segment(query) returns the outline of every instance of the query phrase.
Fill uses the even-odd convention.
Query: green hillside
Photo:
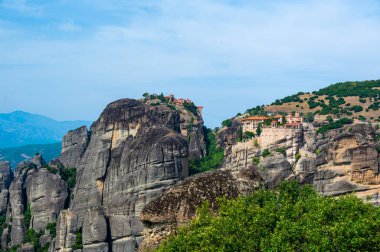
[[[380,80],[371,80],[369,81],[352,81],[333,84],[325,88],[309,93],[300,92],[296,94],[288,96],[282,99],[278,99],[270,105],[266,106],[260,107],[260,111],[269,112],[282,112],[289,113],[295,111],[303,114],[331,116],[339,118],[346,117],[363,121],[380,121]],[[246,110],[251,114],[257,113],[257,108]]]

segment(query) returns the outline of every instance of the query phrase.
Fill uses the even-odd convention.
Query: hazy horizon
[[[221,121],[254,106],[270,103],[276,99],[302,91],[306,92],[315,90],[337,82],[380,79],[380,47],[380,2],[376,1],[260,1],[130,1],[123,3],[116,1],[78,1],[67,0],[48,2],[21,0],[1,0],[0,5],[0,74],[2,78],[0,86],[0,114],[17,110],[48,116],[56,120],[95,120],[109,102],[122,98],[140,98],[144,92],[172,94],[178,97],[190,98],[198,105],[204,106],[204,119],[208,127],[219,126]]]

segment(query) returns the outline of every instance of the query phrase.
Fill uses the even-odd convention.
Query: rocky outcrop
[[[314,178],[314,187],[324,195],[336,195],[343,194],[355,191],[362,197],[377,195],[380,191],[379,166],[378,153],[375,147],[374,138],[375,132],[371,125],[365,124],[355,124],[346,126],[344,129],[331,131],[326,134],[325,139],[321,139],[316,143],[318,152],[317,159],[317,172]]]
[[[11,235],[11,245],[14,246],[20,245],[23,241],[24,236],[26,231],[26,227],[25,222],[24,213],[26,209],[25,199],[26,197],[24,189],[24,183],[29,170],[28,169],[33,167],[24,167],[22,170],[18,171],[17,175],[10,187],[10,203],[12,219],[12,227],[10,235]]]
[[[27,244],[23,244],[26,232],[30,228],[34,229],[37,233],[46,231],[47,225],[56,221],[60,211],[64,209],[67,203],[68,190],[66,182],[62,180],[59,175],[52,173],[54,171],[41,167],[46,165],[42,156],[38,154],[32,158],[33,162],[28,161],[24,161],[17,165],[14,179],[9,187],[9,191],[5,189],[0,192],[0,212],[6,216],[6,224],[10,226],[4,230],[1,237],[1,245],[2,249],[7,249],[13,246],[19,246],[19,251],[28,251],[36,249]],[[3,177],[9,177],[11,173],[7,172],[8,175]],[[47,237],[50,234],[46,233]],[[10,238],[10,243],[7,242]]]
[[[8,189],[13,179],[13,173],[10,166],[10,163],[6,161],[0,161],[0,192]]]
[[[189,159],[196,159],[205,156],[205,147],[203,143],[200,141],[203,139],[203,135],[204,133],[202,129],[202,132],[199,132],[195,130],[189,134],[189,156],[188,154]]]
[[[241,194],[238,178],[233,175],[230,170],[218,170],[193,176],[188,178],[169,189],[156,199],[153,200],[145,206],[140,216],[145,225],[144,236],[145,237],[138,251],[152,250],[164,239],[174,231],[181,223],[185,223],[192,219],[196,216],[196,211],[205,201],[209,202],[211,207],[215,210],[217,209],[217,199],[224,196],[228,199],[234,198]],[[254,186],[257,188],[258,184]]]
[[[199,206],[207,199],[214,209],[216,206],[216,199],[225,195],[228,198],[236,198],[239,194],[239,188],[236,180],[230,172],[221,170],[197,175],[190,177],[182,182],[164,192],[161,196],[147,204],[141,214],[141,219],[146,223],[185,222],[194,217]]]
[[[61,212],[57,222],[57,229],[56,238],[52,243],[49,249],[49,251],[72,251],[76,238],[76,233],[77,233],[76,229],[78,220],[77,216],[73,211],[69,210],[63,210]]]
[[[136,248],[141,241],[143,225],[139,217],[142,208],[150,201],[157,197],[165,190],[187,176],[188,172],[188,144],[185,137],[180,134],[180,114],[175,110],[162,106],[148,106],[139,101],[126,99],[122,99],[108,105],[99,118],[91,127],[90,141],[77,167],[77,185],[73,192],[73,199],[71,203],[71,209],[78,218],[76,230],[82,229],[84,240],[84,249],[90,251],[96,249],[105,249],[107,244],[112,247],[112,251],[122,251],[118,248]],[[100,229],[91,235],[92,230],[87,237],[84,232],[95,225]],[[88,209],[99,209],[92,213],[88,213]],[[93,217],[101,212],[105,217]]]
[[[259,165],[258,170],[258,172],[263,179],[265,184],[267,188],[276,188],[280,183],[286,179],[291,175],[292,175],[292,169],[291,165],[284,155],[280,154],[275,154],[275,155],[264,158]]]
[[[7,210],[9,195],[9,191],[7,190],[2,190],[0,194],[0,215],[5,215]]]
[[[0,161],[0,215],[4,215],[6,214],[9,197],[9,192],[8,190],[11,183],[13,179],[13,173],[10,166],[10,163],[6,161]]]
[[[84,221],[83,228],[82,227],[83,233],[83,243],[85,251],[93,251],[94,248],[102,248],[102,251],[108,251],[107,234],[107,224],[102,208],[92,208],[87,211]]]
[[[294,169],[294,173],[296,176],[298,181],[302,183],[312,184],[313,182],[314,176],[317,170],[316,163],[316,159],[312,157],[301,157],[296,164]]]
[[[31,161],[33,163],[38,167],[36,168],[40,168],[46,165],[46,161],[45,161],[40,153],[38,153],[34,156],[33,157]]]
[[[90,140],[90,136],[86,126],[83,126],[75,130],[68,132],[64,137],[62,141],[62,147],[61,154],[59,160],[64,166],[69,168],[74,167],[78,167],[81,158],[82,158]]]
[[[67,183],[61,179],[60,176],[51,173],[45,169],[39,169],[28,176],[25,182],[26,194],[27,201],[30,208],[32,217],[30,225],[30,228],[32,228],[37,232],[45,229],[48,223],[56,222],[59,215],[60,211],[64,209],[68,193]]]
[[[239,136],[239,131],[241,127],[241,123],[239,119],[235,118],[230,120],[232,120],[232,125],[228,127],[224,127],[218,131],[217,138],[217,142],[218,146],[226,149],[231,146],[236,144]]]

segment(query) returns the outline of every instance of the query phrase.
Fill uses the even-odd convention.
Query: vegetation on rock
[[[231,200],[219,199],[219,209],[215,214],[210,208],[209,204],[205,203],[198,211],[198,217],[189,224],[178,229],[175,235],[171,236],[159,247],[158,251],[288,251],[380,251],[380,209],[351,195],[334,198],[321,196],[310,186],[300,186],[296,181],[282,183],[277,191],[260,189],[251,195]]]
[[[343,118],[336,121],[333,121],[328,124],[321,127],[317,130],[317,133],[322,133],[322,134],[327,132],[328,131],[332,129],[336,129],[341,128],[345,125],[348,124],[352,124],[353,122],[353,120],[348,118]]]
[[[82,230],[77,230],[75,233],[75,239],[73,247],[74,250],[83,249],[82,238]]]
[[[210,129],[205,128],[206,155],[205,157],[198,159],[190,160],[189,163],[189,169],[190,175],[215,169],[219,168],[221,166],[224,156],[224,151],[223,149],[218,147],[216,141],[216,137],[215,132]]]
[[[76,181],[76,168],[60,168],[60,175],[63,180],[67,182],[69,189],[71,190],[75,187]]]

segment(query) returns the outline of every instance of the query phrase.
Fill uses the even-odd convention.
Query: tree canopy
[[[324,197],[315,192],[311,186],[300,186],[296,181],[282,183],[277,191],[261,189],[251,195],[231,200],[219,199],[219,210],[214,214],[206,202],[198,211],[198,217],[189,224],[179,229],[176,234],[167,239],[158,249],[158,251],[288,251],[380,251],[380,209],[351,195],[343,196],[336,198]]]

